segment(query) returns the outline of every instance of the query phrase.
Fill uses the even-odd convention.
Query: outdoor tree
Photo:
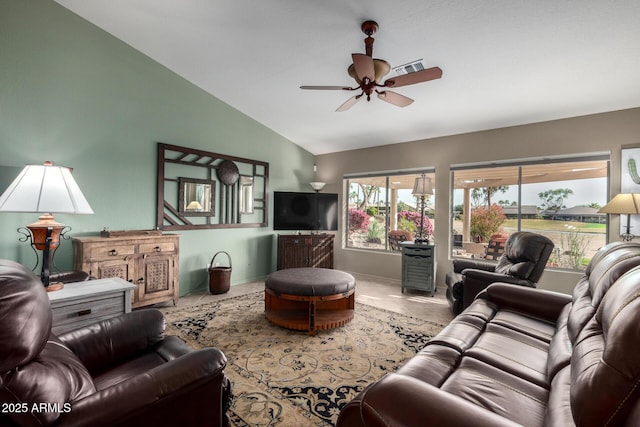
[[[499,186],[495,187],[490,187],[476,188],[472,189],[471,194],[475,206],[481,206],[481,205],[489,207],[492,203],[491,200],[492,196],[493,196],[499,192],[501,193],[505,193],[509,190],[509,186]]]
[[[379,199],[380,191],[380,187],[358,183],[357,182],[358,187],[356,191],[351,191],[349,195],[350,199],[354,201],[358,209],[366,211],[369,206],[373,204],[373,205],[377,206]]]
[[[541,208],[552,211],[556,214],[560,209],[567,208],[564,204],[566,200],[569,196],[573,194],[572,190],[568,188],[561,189],[557,189],[547,190],[543,192],[538,193],[538,196],[541,200]]]
[[[496,204],[492,204],[489,208],[483,207],[476,207],[471,214],[470,227],[471,235],[475,237],[477,236],[483,241],[489,240],[490,236],[498,231],[506,219],[502,207]]]

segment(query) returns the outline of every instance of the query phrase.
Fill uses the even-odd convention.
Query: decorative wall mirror
[[[180,177],[179,180],[179,213],[184,216],[211,216],[215,215],[215,207],[212,201],[215,196],[215,182],[206,180],[187,178]]]
[[[268,163],[166,144],[158,143],[157,217],[157,228],[163,230],[177,230],[207,228],[255,227],[266,227],[268,222]]]
[[[240,214],[254,214],[253,203],[253,176],[241,176],[239,184],[240,186],[239,197]]]

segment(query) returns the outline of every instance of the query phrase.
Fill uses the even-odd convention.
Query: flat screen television
[[[274,230],[300,230],[323,231],[334,231],[338,229],[338,194],[328,193],[286,192],[274,191]]]

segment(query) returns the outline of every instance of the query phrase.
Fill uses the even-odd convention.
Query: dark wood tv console
[[[292,268],[310,267],[321,268],[333,268],[334,248],[334,234],[312,234],[292,235],[278,234],[278,247],[277,270]]]

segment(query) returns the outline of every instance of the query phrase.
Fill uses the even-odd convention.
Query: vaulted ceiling
[[[62,5],[101,28],[235,108],[313,153],[319,154],[624,109],[640,106],[640,2],[636,0],[487,0],[392,0],[261,0],[55,0]],[[347,112],[334,112],[353,92],[300,90],[299,85],[326,85],[355,86],[354,80],[346,74],[353,53],[365,53],[361,23],[370,19],[378,22],[373,56],[387,60],[393,67],[421,59],[425,67],[439,66],[443,71],[442,79],[396,89],[416,102],[402,109],[372,97],[370,103],[362,100]]]

